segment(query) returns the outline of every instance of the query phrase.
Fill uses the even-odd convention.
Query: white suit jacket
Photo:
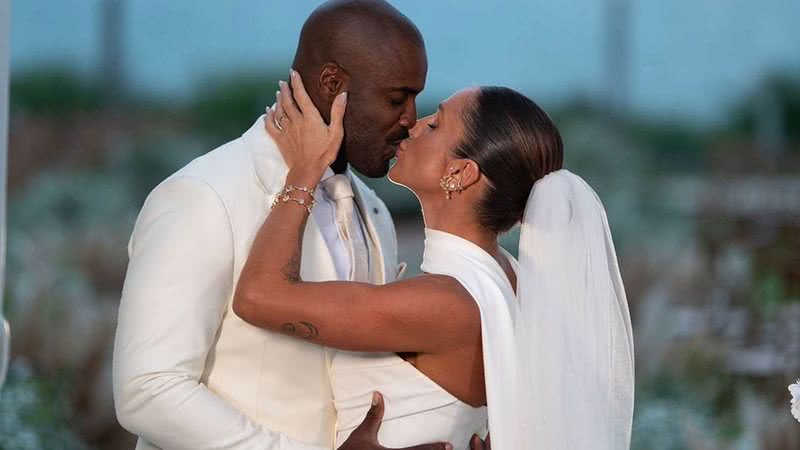
[[[156,187],[148,197],[137,219],[128,249],[130,259],[122,295],[114,349],[113,382],[117,416],[122,426],[140,437],[136,449],[193,450],[244,449],[274,450],[332,448],[336,417],[328,374],[332,350],[251,326],[233,314],[231,305],[235,286],[257,231],[266,217],[275,194],[283,187],[287,168],[274,142],[263,129],[263,115],[243,136],[195,160]],[[391,217],[382,201],[354,176],[355,198],[374,248],[373,270],[378,270],[384,283],[393,281],[398,273],[396,235]],[[315,221],[309,219],[303,239],[302,279],[312,281],[335,280],[337,275],[332,258]]]

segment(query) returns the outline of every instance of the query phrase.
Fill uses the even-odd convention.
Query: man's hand
[[[478,434],[474,434],[470,441],[470,450],[491,450],[490,436],[488,433],[485,441],[480,438]]]
[[[384,405],[382,396],[377,392],[373,394],[372,405],[364,420],[350,435],[338,450],[383,450],[387,448],[380,445],[377,438],[384,412]],[[423,444],[398,450],[453,450],[451,444],[447,443],[433,443],[429,444]]]

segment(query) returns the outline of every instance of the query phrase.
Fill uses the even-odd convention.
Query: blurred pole
[[[9,61],[10,19],[10,0],[0,0],[0,329],[0,389],[3,386],[8,366],[10,347],[10,331],[9,326],[3,314],[3,302],[5,290],[6,223],[6,181],[7,159],[8,112]]]
[[[630,26],[630,19],[631,5],[630,0],[606,0],[605,29],[606,34],[605,49],[607,104],[612,116],[612,120],[624,120],[628,113],[628,97],[630,85],[630,37],[631,33]]]
[[[124,2],[120,0],[103,0],[101,4],[100,25],[101,34],[100,39],[101,46],[100,71],[105,96],[108,108],[115,111],[124,100],[125,92],[124,55]]]

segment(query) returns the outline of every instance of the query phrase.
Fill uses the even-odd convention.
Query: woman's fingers
[[[331,108],[331,117],[329,129],[333,132],[343,134],[343,119],[346,111],[347,99],[347,93],[345,92],[338,95],[334,101]]]
[[[276,122],[277,112],[271,108],[267,108],[265,118],[265,128],[267,132],[274,140],[278,140],[281,134],[281,130],[277,126]]]
[[[290,71],[291,85],[294,98],[299,108],[303,115],[310,114],[315,114],[319,117],[319,112],[305,89],[303,82],[299,73],[292,69]]]
[[[291,154],[291,150],[286,147],[290,147],[288,138],[280,128],[276,124],[277,112],[271,108],[267,108],[265,119],[265,129],[275,142],[280,152],[288,166],[292,167],[294,155]]]
[[[292,93],[287,82],[281,81],[279,82],[280,88],[280,95],[278,101],[280,103],[285,115],[278,116],[279,121],[283,117],[288,117],[289,120],[299,120],[302,118],[302,114],[295,104]]]
[[[276,91],[275,101],[275,105],[271,108],[275,114],[274,115],[274,119],[272,120],[276,120],[279,117],[283,117],[284,115],[283,109],[280,101],[281,93],[280,91]],[[278,130],[282,129],[279,123],[278,126]]]

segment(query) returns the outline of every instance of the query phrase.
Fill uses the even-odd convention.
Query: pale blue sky
[[[718,118],[736,97],[749,92],[768,70],[790,71],[800,76],[800,40],[795,26],[800,22],[800,2],[793,0],[632,0],[631,61],[629,96],[635,111],[703,123]],[[422,101],[437,101],[459,88],[476,84],[499,84],[518,88],[549,107],[576,95],[600,97],[606,87],[603,54],[605,0],[494,1],[462,0],[397,0],[392,3],[414,20],[426,38],[430,66],[428,86]],[[290,61],[302,21],[320,1],[210,0],[128,0],[125,35],[127,43],[126,66],[131,83],[138,89],[179,97],[190,93],[198,80],[221,74],[286,66]],[[69,64],[84,73],[91,73],[97,65],[99,0],[14,0],[12,6],[12,70],[51,61]]]

